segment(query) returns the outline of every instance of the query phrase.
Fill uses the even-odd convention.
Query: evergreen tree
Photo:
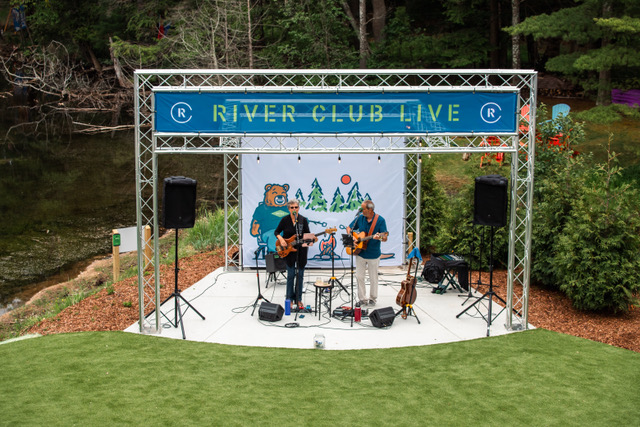
[[[357,182],[353,185],[347,196],[347,200],[344,206],[344,211],[357,210],[362,203],[364,199],[359,191],[359,186]]]
[[[309,205],[308,203],[307,209],[322,212],[327,212],[327,202],[323,194],[322,189],[318,182],[317,177],[312,184],[312,190],[308,198]]]
[[[300,207],[304,207],[306,204],[305,199],[304,201],[304,196],[300,188],[296,191],[295,198],[298,200]]]
[[[330,212],[344,212],[345,210],[345,206],[344,199],[340,191],[340,187],[337,187],[335,192],[334,193],[333,199],[331,205],[329,209]]]
[[[549,46],[548,50],[558,52],[544,64],[548,71],[563,73],[588,90],[597,88],[597,105],[609,104],[612,85],[612,73],[621,76],[618,85],[625,86],[633,81],[637,81],[637,72],[640,68],[640,7],[637,1],[625,0],[581,0],[577,6],[562,9],[550,14],[542,14],[530,17],[514,27],[506,28],[512,34],[530,35],[536,40],[558,39],[557,44]]]

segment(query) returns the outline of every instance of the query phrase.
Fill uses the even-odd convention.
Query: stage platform
[[[258,301],[253,315],[254,303],[258,294],[258,277],[262,294],[269,302],[284,306],[286,282],[284,274],[278,273],[275,283],[271,280],[266,288],[267,274],[264,270],[246,269],[242,271],[225,271],[221,268],[216,270],[181,293],[206,320],[201,319],[193,310],[182,304],[184,333],[187,340],[234,345],[292,348],[313,348],[316,335],[324,335],[324,348],[330,350],[365,349],[429,345],[482,338],[487,336],[488,330],[487,324],[488,302],[486,298],[458,318],[456,316],[476,301],[481,294],[474,292],[470,299],[466,290],[462,293],[450,287],[442,294],[432,293],[432,285],[420,279],[417,284],[417,297],[413,306],[420,323],[412,315],[405,319],[398,315],[389,328],[375,328],[368,317],[363,317],[361,322],[352,321],[351,316],[341,319],[329,316],[326,305],[322,307],[320,319],[315,312],[284,315],[281,320],[274,322],[259,320],[259,310],[263,300]],[[406,267],[380,267],[379,299],[375,307],[365,307],[369,312],[390,307],[397,312],[396,298],[406,275]],[[181,328],[172,326],[168,319],[175,322],[174,303],[172,299],[162,306],[161,331],[144,331],[148,334],[177,339],[183,339]],[[342,306],[351,306],[351,274],[349,269],[334,272],[347,291],[338,285],[333,289],[332,310]],[[326,282],[331,278],[331,270],[306,270],[303,303],[314,310],[315,289],[314,284],[319,277]],[[494,302],[492,306],[493,320],[489,331],[491,337],[513,332],[506,329],[506,310]],[[140,333],[138,322],[127,328],[127,332]],[[354,282],[354,303],[357,299],[357,286]]]

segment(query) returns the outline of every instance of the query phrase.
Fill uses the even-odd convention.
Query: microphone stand
[[[300,295],[298,292],[298,282],[301,281],[298,276],[300,257],[300,253],[302,246],[298,242],[302,241],[299,231],[298,213],[294,212],[295,222],[294,221],[295,237],[294,243],[298,246],[296,249],[296,259],[294,265],[294,295],[296,299],[296,312],[295,319],[297,322],[298,315],[300,311],[299,305],[302,295],[302,283],[300,283]]]
[[[251,315],[252,317],[254,314],[255,310],[258,303],[258,301],[262,299],[268,303],[270,303],[270,301],[265,298],[261,293],[260,283],[259,276],[258,260],[260,252],[266,250],[266,246],[260,246],[254,253],[256,261],[256,272],[257,282],[258,294],[253,304],[253,309]]]
[[[351,301],[351,327],[353,327],[354,319],[355,315],[354,298],[354,272],[353,261],[355,246],[355,242],[352,235],[343,235],[343,246],[350,249],[350,263],[351,271],[350,275],[351,279],[351,293],[350,297]]]

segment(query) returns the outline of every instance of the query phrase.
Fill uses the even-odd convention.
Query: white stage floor
[[[428,282],[418,281],[417,298],[413,306],[420,323],[412,315],[405,319],[398,315],[391,326],[386,328],[375,328],[367,316],[360,322],[352,322],[350,316],[343,320],[329,316],[326,307],[322,307],[321,318],[312,313],[284,315],[280,321],[272,322],[259,320],[260,299],[253,314],[254,302],[258,294],[256,270],[225,272],[221,267],[181,293],[206,320],[202,320],[190,307],[184,315],[183,322],[186,340],[235,345],[292,348],[313,348],[315,335],[324,334],[325,349],[336,350],[414,346],[444,343],[487,337],[487,324],[488,302],[486,298],[458,318],[456,316],[472,304],[481,295],[476,293],[469,300],[467,292],[461,293],[450,286],[444,294],[434,294]],[[390,307],[395,312],[401,308],[396,305],[396,297],[406,276],[406,267],[381,267],[378,302],[375,307],[365,307],[369,311]],[[262,268],[259,272],[261,294],[270,302],[284,306],[286,284],[284,275],[279,273],[276,284],[272,280],[265,289],[267,274]],[[182,339],[182,328],[172,326],[167,318],[175,321],[173,298],[162,306],[161,329],[157,336]],[[326,283],[331,276],[331,270],[306,270],[304,304],[314,308],[316,278],[321,276]],[[513,332],[505,328],[506,310],[494,302],[492,306],[493,320],[490,329],[491,337]],[[333,292],[332,311],[341,306],[351,306],[351,297],[337,285]],[[350,270],[336,270],[336,276],[347,290],[351,293],[351,279]],[[138,322],[127,328],[126,332],[139,333]],[[291,323],[297,323],[298,327],[291,327]],[[183,302],[183,314],[187,307]]]

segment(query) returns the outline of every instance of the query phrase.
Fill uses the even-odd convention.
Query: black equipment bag
[[[442,261],[438,259],[432,259],[426,262],[425,262],[422,274],[422,276],[427,282],[432,283],[440,283],[444,275],[444,265]]]

